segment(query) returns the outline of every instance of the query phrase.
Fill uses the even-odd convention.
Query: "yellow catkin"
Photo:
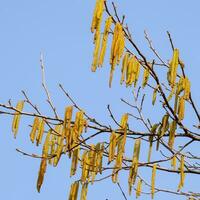
[[[62,125],[56,125],[53,131],[53,134],[51,138],[51,155],[54,155],[54,158],[52,159],[52,163],[54,167],[57,166],[58,161],[58,157],[57,154],[59,146],[61,135]]]
[[[66,133],[66,143],[67,143],[66,145],[65,152],[68,151],[69,151],[69,157],[71,156],[71,152],[70,149],[75,148],[73,147],[80,143],[79,138],[79,137],[83,132],[85,129],[86,124],[87,126],[87,122],[84,118],[84,112],[82,111],[80,111],[76,113],[75,122],[74,120],[74,125],[73,127],[68,129]]]
[[[144,71],[143,75],[142,88],[143,88],[147,85],[150,73],[150,72],[149,68],[145,68]]]
[[[180,97],[179,99],[178,114],[178,116],[179,120],[183,120],[184,119],[185,107],[185,101],[184,96]]]
[[[188,78],[186,76],[185,80],[184,89],[184,96],[185,100],[189,100],[190,94],[190,89],[191,85],[190,87],[190,82]]]
[[[93,55],[93,60],[91,69],[94,73],[95,72],[98,64],[98,59],[100,47],[100,30],[102,18],[104,7],[104,0],[97,0],[96,3],[93,15],[92,23],[91,28],[91,32],[93,32],[95,31],[94,37],[94,41],[95,47]]]
[[[122,153],[122,157],[123,156],[125,149],[126,140],[127,134],[128,119],[128,113],[127,113],[122,116],[120,125],[123,130],[123,136],[121,146],[122,150],[121,148]]]
[[[94,39],[94,43],[96,43],[97,37],[97,36],[100,32],[101,23],[104,9],[104,0],[97,0],[96,3],[94,11],[93,16],[91,27],[91,32],[93,33],[95,30]]]
[[[68,150],[69,154],[69,158],[71,155],[71,151],[70,150],[72,147],[73,143],[74,127],[68,127],[70,128],[66,129],[65,135],[66,133],[65,137],[66,139],[65,154]]]
[[[93,152],[92,162],[90,162],[91,167],[92,165],[91,174],[91,183],[93,184],[95,179],[98,172],[98,165],[100,157],[97,155],[100,153],[101,149],[100,150],[101,146],[101,143],[97,143],[94,147],[93,145],[93,148],[90,149],[94,151]]]
[[[176,156],[172,156],[174,157],[171,159],[171,165],[173,168],[173,170],[176,170]]]
[[[184,95],[183,95],[185,100],[189,100],[190,95],[190,91],[191,85],[189,79],[186,77],[181,77],[179,80],[178,85],[177,83],[177,87],[176,94],[178,95],[183,91],[184,91]]]
[[[32,129],[30,135],[30,139],[32,143],[34,143],[37,131],[38,131],[40,121],[38,117],[35,117],[32,127]]]
[[[92,184],[94,182],[96,175],[96,160],[97,158],[96,145],[95,145],[91,147],[92,155],[92,157],[90,163],[91,167],[92,179]]]
[[[118,179],[118,172],[119,170],[118,169],[114,169],[112,173],[112,181],[113,183],[117,183]]]
[[[63,149],[63,142],[62,129],[63,131],[62,125],[56,125],[54,129],[54,131],[56,135],[53,139],[52,137],[52,141],[54,138],[54,145],[55,143],[54,148],[55,156],[53,161],[53,165],[54,167],[57,166],[59,160]]]
[[[66,143],[67,143],[66,145],[65,152],[68,151],[69,151],[69,157],[71,156],[71,152],[70,149],[71,149],[79,143],[79,139],[78,139],[81,134],[82,133],[83,133],[86,123],[86,120],[84,118],[84,112],[82,111],[80,111],[76,113],[75,121],[74,122],[74,126],[72,128],[68,128],[66,132]]]
[[[162,137],[168,129],[169,125],[168,118],[169,120],[169,115],[167,112],[167,114],[163,116],[162,121],[162,126],[161,133],[160,137]]]
[[[85,125],[84,132],[87,133],[88,128],[88,124],[89,125],[87,120],[85,120]]]
[[[153,136],[151,136],[153,135],[149,136],[149,148],[148,155],[147,162],[150,162],[151,158],[152,151],[153,141]]]
[[[104,32],[103,35],[102,40],[102,44],[101,49],[99,55],[98,66],[102,66],[103,64],[106,50],[107,42],[110,29],[110,27],[112,23],[112,18],[113,17],[109,16],[106,21],[105,24]]]
[[[114,30],[112,42],[111,48],[110,63],[111,64],[113,63],[114,59],[115,57],[116,59],[117,46],[116,48],[117,41],[119,38],[119,34],[121,31],[122,27],[120,23],[116,23]]]
[[[37,145],[41,144],[44,132],[45,121],[46,120],[42,119],[39,124],[38,131],[38,133],[36,137],[36,145],[39,146]]]
[[[104,6],[104,0],[97,0],[95,5],[95,9],[94,9],[92,22],[91,27],[91,32],[93,33],[100,25],[101,20],[103,12]]]
[[[127,62],[129,63],[127,63],[126,72],[126,87],[127,87],[132,85],[132,81],[133,67],[133,63],[132,65],[133,61],[133,56],[131,56]]]
[[[119,169],[123,168],[122,167],[123,155],[124,154],[123,147],[123,139],[121,139],[118,145],[117,154],[115,167]]]
[[[129,188],[129,195],[131,194],[132,186],[135,182],[137,174],[138,169],[138,165],[140,152],[141,139],[137,139],[135,140],[134,149],[132,161],[132,165],[129,171],[129,176],[128,180]]]
[[[116,183],[118,179],[118,171],[122,168],[122,164],[124,152],[124,137],[120,137],[120,138],[117,142],[117,153],[115,161],[115,166],[113,170],[112,177],[113,184],[114,183]]]
[[[168,103],[172,98],[175,93],[176,93],[177,83],[176,86],[173,87],[168,97],[167,98]]]
[[[129,75],[129,80],[127,85],[125,86],[131,86],[135,80],[135,68],[134,70],[135,65],[134,67],[135,58],[133,55],[131,59],[130,57],[128,68],[128,72],[127,70],[128,73],[127,78]]]
[[[79,181],[76,181],[75,189],[73,190],[75,190],[74,193],[74,200],[77,200],[79,187]]]
[[[100,150],[97,156],[97,164],[96,164],[98,169],[97,169],[100,174],[102,174],[103,166],[103,158],[104,148],[104,144],[103,142],[100,146]]]
[[[89,181],[90,175],[89,167],[90,169],[89,162],[90,164],[89,155],[89,151],[86,157],[85,164],[86,164],[85,177],[87,181]]]
[[[122,129],[126,129],[127,127],[128,118],[128,114],[127,113],[122,116],[120,125]]]
[[[82,170],[81,181],[83,183],[85,183],[88,177],[89,173],[89,167],[88,166],[89,162],[88,155],[88,151],[85,151],[82,156],[81,163]]]
[[[135,72],[134,70],[135,75],[134,86],[135,88],[139,77],[140,71],[140,64],[136,58],[135,63],[135,68],[134,66]]]
[[[157,96],[158,86],[154,89],[153,94],[152,101],[152,105],[154,105],[156,101]]]
[[[88,164],[90,173],[91,172],[96,171],[94,170],[95,166],[94,167],[95,163],[95,145],[93,144],[90,145],[90,150],[88,154],[89,163]]]
[[[122,84],[124,82],[125,78],[126,70],[127,72],[128,63],[130,55],[128,52],[124,55],[122,63],[121,76],[120,84]]]
[[[136,190],[136,198],[137,198],[141,195],[142,187],[142,179],[139,179],[138,182]]]
[[[83,134],[85,123],[84,116],[84,112],[82,111],[80,111],[76,113],[75,122],[74,121],[75,134],[76,134],[75,138],[79,137],[81,134],[82,132]]]
[[[14,135],[14,137],[15,139],[19,128],[19,124],[21,116],[20,112],[21,113],[22,112],[24,105],[24,101],[19,101],[16,106],[16,110],[17,110],[15,113],[12,124],[12,131]]]
[[[88,187],[88,183],[84,183],[82,186],[81,194],[81,198],[79,199],[83,200],[86,200],[87,198]]]
[[[160,140],[161,135],[162,125],[160,125],[157,131],[157,137],[156,150],[158,151],[159,150]]]
[[[152,150],[153,140],[154,136],[156,133],[157,129],[159,126],[159,124],[154,124],[151,129],[151,134],[153,134],[149,136],[149,147],[148,158],[148,162],[150,162]]]
[[[56,141],[56,136],[53,134],[51,134],[50,145],[50,155],[53,156],[55,155],[55,151]],[[49,164],[52,165],[55,158],[54,157],[50,159],[49,160]]]
[[[171,87],[174,87],[176,82],[177,70],[179,62],[179,51],[178,49],[174,49],[173,56],[171,61],[169,65],[168,80]]]
[[[109,154],[108,161],[109,163],[114,160],[116,145],[116,133],[113,131],[110,136],[110,141],[109,150]]]
[[[40,167],[38,175],[37,184],[37,189],[39,193],[44,179],[44,175],[46,171],[47,165],[47,159],[43,158],[41,161]]]
[[[50,137],[52,132],[50,131],[52,130],[49,130],[46,136],[46,137],[43,147],[42,155],[46,158],[48,157],[48,155],[50,144]]]
[[[175,133],[177,126],[177,124],[175,120],[172,122],[171,122],[170,126],[169,135],[169,139],[168,144],[171,150],[173,148],[175,137]]]
[[[185,163],[184,159],[184,155],[181,155],[180,168],[180,181],[178,186],[178,190],[179,192],[184,185],[185,178],[184,167],[184,161]]]
[[[136,57],[134,55],[132,56],[131,56],[128,62],[128,64],[126,72],[126,85],[127,87],[132,85],[134,82],[134,85],[135,87],[139,76],[140,70],[140,64]]]
[[[66,106],[65,112],[64,123],[64,127],[70,127],[71,121],[72,120],[73,106],[68,106],[67,108]]]
[[[178,106],[178,104],[179,100],[178,102],[179,98],[179,95],[177,94],[175,95],[174,108],[174,113],[177,114]]]
[[[79,158],[80,148],[77,148],[73,150],[72,156],[71,167],[70,176],[71,176],[75,175],[77,168]]]
[[[94,172],[92,172],[92,184],[94,181],[95,177],[97,174],[98,173],[102,173],[102,163],[104,148],[104,144],[102,143],[97,143],[95,147],[95,155],[94,160],[95,158],[94,163],[95,161],[94,166]]]
[[[155,180],[156,172],[157,164],[154,164],[152,170],[151,184],[151,198],[154,199],[155,189]]]
[[[100,47],[100,42],[101,38],[100,31],[97,30],[96,37],[95,46],[93,54],[93,60],[91,70],[93,72],[95,72],[97,68],[98,62],[99,53]]]
[[[56,135],[61,136],[62,134],[62,125],[60,124],[58,125],[56,125],[54,129],[55,136]]]
[[[65,138],[66,144],[64,150],[65,154],[68,151],[71,146],[71,131],[72,127],[71,124],[73,112],[73,106],[68,106],[67,108],[66,106],[65,113],[65,114],[63,126],[63,130],[62,134],[64,134],[63,137]]]
[[[184,77],[180,77],[178,84],[177,82],[177,87],[176,94],[178,95],[184,90],[185,86],[185,78]]]
[[[109,81],[109,87],[111,87],[113,76],[113,75],[115,68],[116,64],[119,64],[121,57],[122,57],[125,45],[125,38],[123,28],[121,24],[120,23],[116,23],[113,35],[113,38],[111,48],[110,62],[111,66]]]
[[[77,200],[79,187],[79,181],[75,181],[71,186],[68,200]]]
[[[120,60],[123,54],[125,46],[125,38],[123,30],[121,30],[119,37],[119,44],[117,45],[119,45],[118,49],[116,53],[117,59],[117,64],[121,63],[120,62]]]
[[[100,162],[101,162],[100,158],[101,159],[99,155],[100,155],[101,149],[101,143],[97,143],[95,147],[95,171],[94,169],[95,177],[99,170],[98,167]],[[94,174],[93,176],[93,181],[94,179]]]
[[[58,136],[57,144],[56,155],[55,159],[54,166],[58,166],[57,165],[60,159],[63,152],[63,148],[64,144],[63,145],[64,138],[62,136]]]

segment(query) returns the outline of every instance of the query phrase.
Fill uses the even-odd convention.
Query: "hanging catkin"
[[[110,163],[110,162],[114,160],[115,153],[116,147],[116,134],[113,130],[110,136],[109,152],[108,162]]]
[[[154,199],[155,189],[155,182],[156,172],[157,164],[154,164],[152,170],[151,186],[151,198]]]
[[[100,29],[102,18],[103,13],[104,9],[104,0],[97,0],[96,3],[94,11],[93,16],[91,27],[91,31],[93,34],[96,29],[96,32],[94,36],[94,44],[96,40],[96,33],[101,31],[100,30]]]
[[[178,114],[178,116],[179,120],[183,120],[184,119],[185,107],[185,101],[184,96],[180,97],[179,99]]]
[[[44,178],[44,175],[46,171],[47,165],[47,159],[46,158],[42,158],[39,171],[38,175],[37,184],[37,189],[39,193],[41,188]]]
[[[32,129],[30,135],[30,139],[32,143],[34,143],[36,135],[37,132],[39,127],[40,121],[38,117],[35,117],[32,127]]]
[[[80,148],[78,146],[77,148],[73,150],[72,155],[71,167],[70,176],[71,176],[75,175],[77,168],[79,157],[80,152]]]
[[[81,194],[81,198],[79,199],[83,200],[86,200],[87,198],[88,187],[88,183],[84,183],[82,186]]]
[[[94,41],[95,47],[93,55],[93,60],[91,69],[94,73],[95,72],[98,64],[98,59],[100,47],[100,32],[101,24],[104,8],[104,0],[97,0],[96,3],[94,11],[93,16],[91,27],[91,31],[92,33],[95,32],[94,35]]]
[[[68,200],[77,200],[79,187],[79,181],[75,181],[71,186],[71,187]]]
[[[44,132],[45,122],[45,120],[43,119],[41,119],[38,127],[38,130],[36,138],[36,145],[39,146],[37,145],[41,144]]]
[[[116,64],[119,64],[121,57],[122,57],[125,45],[125,38],[123,28],[121,24],[120,23],[116,23],[113,35],[113,38],[111,47],[110,64],[111,65],[109,81],[109,87],[111,87],[113,76],[113,75],[115,68]]]
[[[147,161],[150,162],[152,150],[153,142],[154,135],[156,134],[157,129],[159,125],[158,123],[156,124],[154,124],[151,129],[151,135],[149,137],[149,148]]]
[[[142,185],[142,179],[139,179],[137,184],[136,191],[136,198],[137,198],[141,195]]]
[[[177,126],[177,124],[175,120],[173,120],[170,125],[169,135],[169,139],[168,144],[171,150],[173,148],[175,137],[175,133]]]
[[[100,43],[101,37],[100,32],[98,29],[96,32],[95,46],[93,54],[93,60],[91,69],[93,73],[94,72],[95,72],[97,68],[98,64],[99,53],[100,47]]]
[[[106,21],[105,23],[104,34],[103,32],[102,42],[101,49],[99,55],[98,66],[102,66],[103,64],[106,51],[108,37],[110,29],[110,27],[112,23],[112,18],[113,17],[109,16]]]
[[[185,178],[184,167],[184,163],[185,163],[184,159],[184,155],[181,155],[180,168],[180,181],[178,186],[178,190],[179,192],[184,185]]]
[[[152,105],[154,105],[156,101],[158,89],[160,87],[157,85],[154,90],[153,93],[152,101]]]
[[[128,64],[130,55],[127,51],[123,58],[121,72],[121,77],[120,84],[122,84],[124,82],[126,73],[127,71]]]
[[[143,76],[142,87],[143,88],[146,86],[149,78],[150,73],[150,69],[146,67],[144,70]]]
[[[21,113],[23,109],[24,105],[24,101],[19,101],[16,106],[16,110],[17,110],[15,113],[14,117],[13,118],[12,127],[12,131],[14,135],[14,137],[15,139],[18,131],[19,125],[19,124],[21,116]]]
[[[131,194],[132,186],[135,182],[137,176],[138,166],[140,151],[141,140],[140,139],[136,139],[135,142],[133,156],[132,161],[132,165],[129,171],[129,176],[128,180],[129,188],[129,195]]]
[[[132,55],[128,61],[128,63],[126,71],[126,85],[127,87],[132,85],[134,82],[134,86],[136,86],[140,71],[140,64],[137,58],[133,55]]]
[[[173,168],[173,170],[176,170],[176,156],[172,156],[174,157],[171,159],[171,165]]]
[[[176,82],[177,70],[179,62],[179,51],[178,49],[174,49],[173,55],[172,59],[169,64],[169,70],[167,75],[168,81],[170,85],[173,88],[174,87]]]

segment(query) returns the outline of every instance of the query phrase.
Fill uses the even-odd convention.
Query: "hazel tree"
[[[71,185],[68,200],[86,200],[89,187],[95,187],[95,182],[102,182],[106,179],[111,179],[113,184],[118,185],[124,199],[128,199],[127,195],[136,195],[136,199],[143,195],[147,195],[153,199],[157,193],[176,195],[189,199],[200,199],[200,193],[191,190],[185,192],[184,187],[185,183],[191,176],[200,174],[200,166],[198,152],[189,151],[193,144],[200,142],[200,115],[192,96],[191,83],[185,71],[186,67],[181,57],[181,51],[174,44],[170,33],[167,34],[171,48],[171,57],[166,62],[156,50],[151,39],[145,30],[144,36],[155,59],[149,60],[134,40],[125,19],[125,15],[119,16],[115,3],[110,4],[105,0],[97,0],[91,21],[91,31],[93,35],[93,44],[94,48],[91,69],[93,73],[110,63],[110,72],[108,76],[108,86],[112,89],[113,78],[119,79],[119,87],[131,88],[133,103],[121,97],[121,102],[133,111],[124,113],[120,119],[116,118],[109,104],[107,108],[110,117],[115,125],[104,124],[97,120],[94,115],[92,116],[79,106],[65,89],[63,85],[59,84],[59,88],[71,103],[63,108],[63,113],[57,113],[56,107],[52,101],[45,79],[45,68],[42,53],[40,60],[42,75],[42,86],[46,94],[48,104],[53,112],[54,116],[43,114],[31,100],[25,91],[22,91],[23,99],[18,101],[17,105],[13,105],[9,100],[7,104],[0,104],[0,113],[13,117],[12,126],[13,137],[17,138],[19,126],[23,124],[23,118],[32,117],[32,122],[29,126],[30,132],[28,140],[36,147],[41,146],[42,150],[41,155],[31,154],[18,149],[16,150],[25,156],[41,159],[36,187],[38,192],[40,192],[46,172],[51,166],[56,168],[61,158],[71,160],[70,176],[76,179]],[[157,181],[164,174],[179,175],[179,183],[174,190],[160,187]],[[144,104],[162,111],[162,116],[158,115],[156,121],[146,116],[147,110],[143,109]],[[185,107],[188,107],[190,114],[194,115],[196,119],[188,124],[184,120],[187,114]],[[120,174],[126,177],[128,187],[121,188]],[[121,77],[115,75],[115,68],[121,68]],[[152,101],[146,101],[146,95],[152,95]],[[142,174],[144,170],[150,171],[147,176]],[[32,112],[25,111],[28,106],[32,108]],[[107,135],[100,140],[96,139],[101,135]],[[103,59],[109,55],[109,61]]]

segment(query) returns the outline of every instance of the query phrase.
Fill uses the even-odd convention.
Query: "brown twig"
[[[47,97],[47,101],[50,106],[52,109],[56,118],[58,118],[58,114],[57,114],[55,106],[54,106],[52,101],[51,98],[51,97],[46,84],[45,73],[45,67],[44,62],[43,55],[41,52],[40,59],[40,64],[42,72],[42,85],[45,91]]]

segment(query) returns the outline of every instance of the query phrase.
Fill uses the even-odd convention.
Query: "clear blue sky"
[[[66,89],[77,102],[82,107],[93,116],[105,123],[111,123],[106,107],[109,102],[118,118],[127,108],[119,101],[120,97],[131,98],[130,89],[120,88],[119,83],[119,76],[115,76],[112,89],[108,88],[109,65],[107,61],[103,69],[94,74],[90,70],[93,48],[92,40],[93,36],[90,32],[90,25],[95,1],[69,1],[59,0],[55,1],[23,0],[14,1],[8,0],[0,0],[0,24],[1,28],[0,35],[0,102],[5,104],[10,97],[15,104],[22,96],[20,90],[25,90],[34,103],[40,107],[43,113],[52,114],[45,101],[45,96],[41,86],[41,72],[39,62],[40,51],[44,53],[46,69],[46,75],[47,83],[53,100],[62,116],[64,107],[69,104],[58,87],[58,83],[62,83]],[[171,32],[175,45],[180,49],[181,57],[187,66],[186,70],[192,82],[192,88],[194,99],[199,102],[200,98],[198,85],[200,72],[199,65],[200,61],[199,52],[200,43],[199,10],[200,4],[198,0],[189,1],[157,0],[152,1],[142,0],[138,1],[125,0],[121,1],[115,1],[121,14],[126,14],[126,18],[135,41],[146,54],[151,57],[143,32],[145,28],[150,34],[155,46],[165,60],[170,59],[171,51],[166,33],[167,29]],[[68,198],[69,187],[72,181],[69,177],[69,171],[70,161],[64,157],[57,168],[48,168],[43,186],[40,195],[36,190],[36,183],[39,165],[40,161],[23,156],[16,152],[15,147],[31,153],[39,153],[40,149],[33,146],[28,138],[30,130],[28,126],[30,119],[22,119],[26,124],[20,128],[18,138],[14,140],[10,130],[12,118],[0,116],[0,150],[1,154],[0,175],[0,198],[8,200],[23,200],[27,199],[34,200],[55,199],[64,200]],[[88,200],[123,199],[119,190],[116,185],[111,184],[110,180],[89,187]],[[158,184],[170,186],[174,181],[178,183],[179,176],[171,177],[164,173],[160,175]],[[198,178],[189,181],[185,188],[195,188],[198,193],[198,189],[196,185]],[[167,200],[173,197],[156,195],[155,199]],[[127,188],[126,178],[122,178],[122,187]],[[140,199],[150,199],[145,196]],[[181,199],[179,196],[172,199]],[[129,199],[135,199],[134,195]]]

